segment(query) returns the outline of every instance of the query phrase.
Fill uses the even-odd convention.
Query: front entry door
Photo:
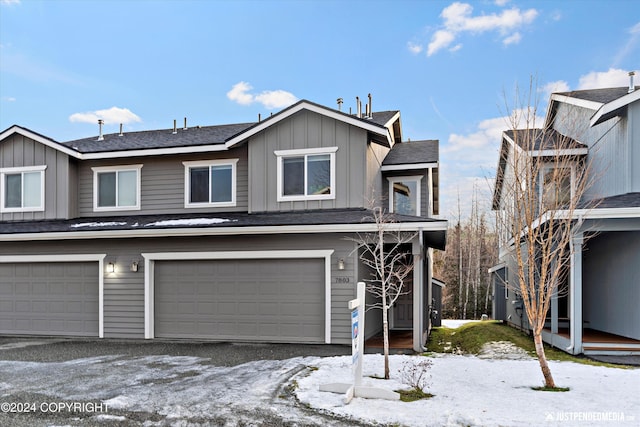
[[[404,285],[404,293],[398,298],[393,306],[392,323],[392,328],[397,329],[411,329],[413,326],[413,284],[410,278]]]

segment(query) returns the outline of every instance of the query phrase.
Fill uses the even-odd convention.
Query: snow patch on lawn
[[[443,319],[441,322],[442,326],[448,328],[457,328],[466,324],[476,322],[480,322],[477,320],[471,320],[451,319]]]

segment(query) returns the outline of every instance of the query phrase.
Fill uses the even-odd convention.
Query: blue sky
[[[374,111],[401,110],[404,139],[440,139],[442,215],[454,219],[458,192],[463,210],[468,210],[474,186],[486,201],[497,161],[500,132],[507,127],[503,118],[505,100],[512,101],[515,87],[527,88],[531,77],[536,77],[542,115],[551,91],[628,85],[628,70],[640,70],[640,4],[637,0],[593,1],[529,1],[509,0],[463,1],[117,1],[58,1],[0,0],[0,130],[18,124],[60,141],[98,135],[97,118],[105,118],[107,132],[117,132],[120,122],[126,131],[168,128],[187,117],[190,126],[254,121],[303,98],[335,108],[338,96],[344,99],[343,110],[355,109],[355,96],[365,99],[371,92]]]

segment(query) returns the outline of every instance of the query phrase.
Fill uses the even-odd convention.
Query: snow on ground
[[[543,379],[536,359],[520,354],[517,360],[498,358],[505,353],[518,353],[507,345],[486,346],[484,358],[472,356],[438,355],[431,357],[430,381],[426,391],[433,394],[432,398],[409,403],[358,398],[345,405],[340,394],[318,391],[321,384],[349,381],[352,377],[351,356],[323,358],[315,357],[257,361],[231,367],[211,366],[207,359],[187,356],[162,356],[128,357],[113,355],[45,363],[0,360],[0,399],[20,393],[35,393],[57,399],[105,402],[114,412],[107,412],[98,423],[120,420],[129,413],[141,412],[159,414],[173,426],[198,418],[207,420],[215,417],[246,423],[260,414],[276,414],[280,419],[315,425],[327,425],[326,414],[365,422],[412,426],[589,426],[594,425],[637,426],[640,420],[640,369],[627,370],[578,364],[570,362],[550,362],[557,385],[571,388],[570,392],[556,393],[531,390],[532,386],[540,386]],[[406,363],[422,360],[423,356],[391,355],[391,380],[376,379],[371,376],[383,376],[383,356],[368,353],[364,358],[364,384],[396,390],[408,388],[399,373]],[[302,405],[281,396],[288,385]],[[351,423],[336,421],[335,425],[347,425]],[[316,413],[310,413],[304,406],[314,409]]]
[[[470,320],[450,319],[443,319],[441,322],[443,327],[452,328],[457,328],[468,323],[477,322],[479,321],[477,320]]]
[[[307,377],[299,379],[297,395],[301,402],[325,412],[371,422],[398,424],[405,426],[569,426],[574,425],[585,426],[598,425],[635,426],[640,424],[640,371],[591,366],[569,362],[550,362],[552,372],[558,386],[571,387],[569,392],[553,392],[535,391],[530,388],[542,385],[542,377],[537,360],[489,360],[471,356],[443,355],[432,358],[431,381],[426,391],[435,395],[432,398],[408,403],[397,401],[375,401],[357,398],[347,405],[343,404],[342,395],[318,391],[318,385],[345,381],[351,374],[350,357],[338,357],[322,359]],[[363,385],[395,389],[408,388],[398,382],[399,371],[411,356],[390,355],[391,380],[374,379],[370,376],[383,376],[383,357],[379,355],[365,355]]]

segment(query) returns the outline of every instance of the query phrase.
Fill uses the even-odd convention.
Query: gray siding
[[[4,213],[0,214],[0,220],[4,221],[17,220],[66,219],[73,215],[69,210],[71,197],[70,190],[73,186],[69,182],[69,159],[67,155],[54,149],[19,134],[14,134],[0,143],[0,167],[4,168],[13,167],[36,166],[46,165],[44,190],[45,194],[45,210],[38,212],[28,212]]]
[[[389,182],[388,178],[391,178],[403,176],[421,176],[420,185],[420,216],[425,217],[429,217],[431,212],[430,205],[431,198],[430,191],[431,191],[430,182],[428,174],[428,170],[408,170],[410,171],[400,172],[398,171],[383,173],[382,198],[385,207],[389,207]]]
[[[366,131],[312,112],[300,111],[288,119],[281,122],[254,136],[249,143],[249,178],[251,191],[248,211],[252,212],[362,207],[366,187],[362,172],[365,168]],[[297,201],[277,202],[277,158],[273,151],[280,150],[316,148],[321,147],[338,147],[336,154],[336,180],[335,199],[314,201]]]
[[[177,156],[147,157],[93,161],[83,161],[79,167],[79,208],[80,216],[102,216],[132,214],[158,214],[183,213],[247,211],[248,190],[247,153],[246,145],[228,151]],[[236,207],[185,208],[184,198],[185,190],[185,167],[182,162],[186,161],[215,160],[220,159],[239,159],[236,168]],[[128,164],[143,164],[141,171],[141,209],[134,211],[93,212],[93,167],[126,165]]]
[[[630,192],[640,192],[640,167],[637,166],[640,165],[640,102],[635,103],[630,105],[627,116],[628,138],[631,152],[628,160],[630,164],[631,182]]]
[[[382,178],[382,173],[380,169],[383,161],[391,149],[375,144],[368,144],[366,154],[366,178],[364,190],[365,198],[365,206],[372,204],[378,206],[388,207],[388,182]]]
[[[583,319],[586,327],[627,337],[640,340],[640,311],[638,307],[640,300],[640,231],[628,231],[626,232],[605,232],[586,242],[586,249],[583,253]]]
[[[559,104],[554,126],[558,131],[573,138],[589,147],[589,159],[591,163],[591,173],[594,178],[594,184],[585,193],[585,198],[589,199],[607,197],[632,191],[632,176],[634,155],[631,147],[634,141],[629,139],[631,132],[628,128],[629,121],[627,117],[615,117],[593,127],[589,127],[590,118],[594,114],[593,110],[565,104]],[[636,160],[640,160],[640,154],[635,154]],[[639,107],[633,107],[632,110],[637,111]]]
[[[331,260],[331,293],[332,343],[345,344],[350,343],[351,337],[348,301],[354,298],[357,281],[362,279],[358,275],[357,261],[353,242],[346,241],[343,234],[314,235],[282,235],[214,237],[209,236],[188,238],[105,239],[70,241],[17,242],[0,245],[0,255],[36,255],[65,253],[84,254],[107,253],[105,263],[115,262],[117,270],[116,274],[104,274],[104,338],[144,338],[144,266],[141,254],[146,252],[205,251],[225,251],[252,250],[257,251],[280,250],[320,250],[331,249],[335,250]],[[129,268],[132,261],[139,261],[139,272],[131,272]],[[341,258],[345,260],[345,270],[337,270],[337,261]]]

